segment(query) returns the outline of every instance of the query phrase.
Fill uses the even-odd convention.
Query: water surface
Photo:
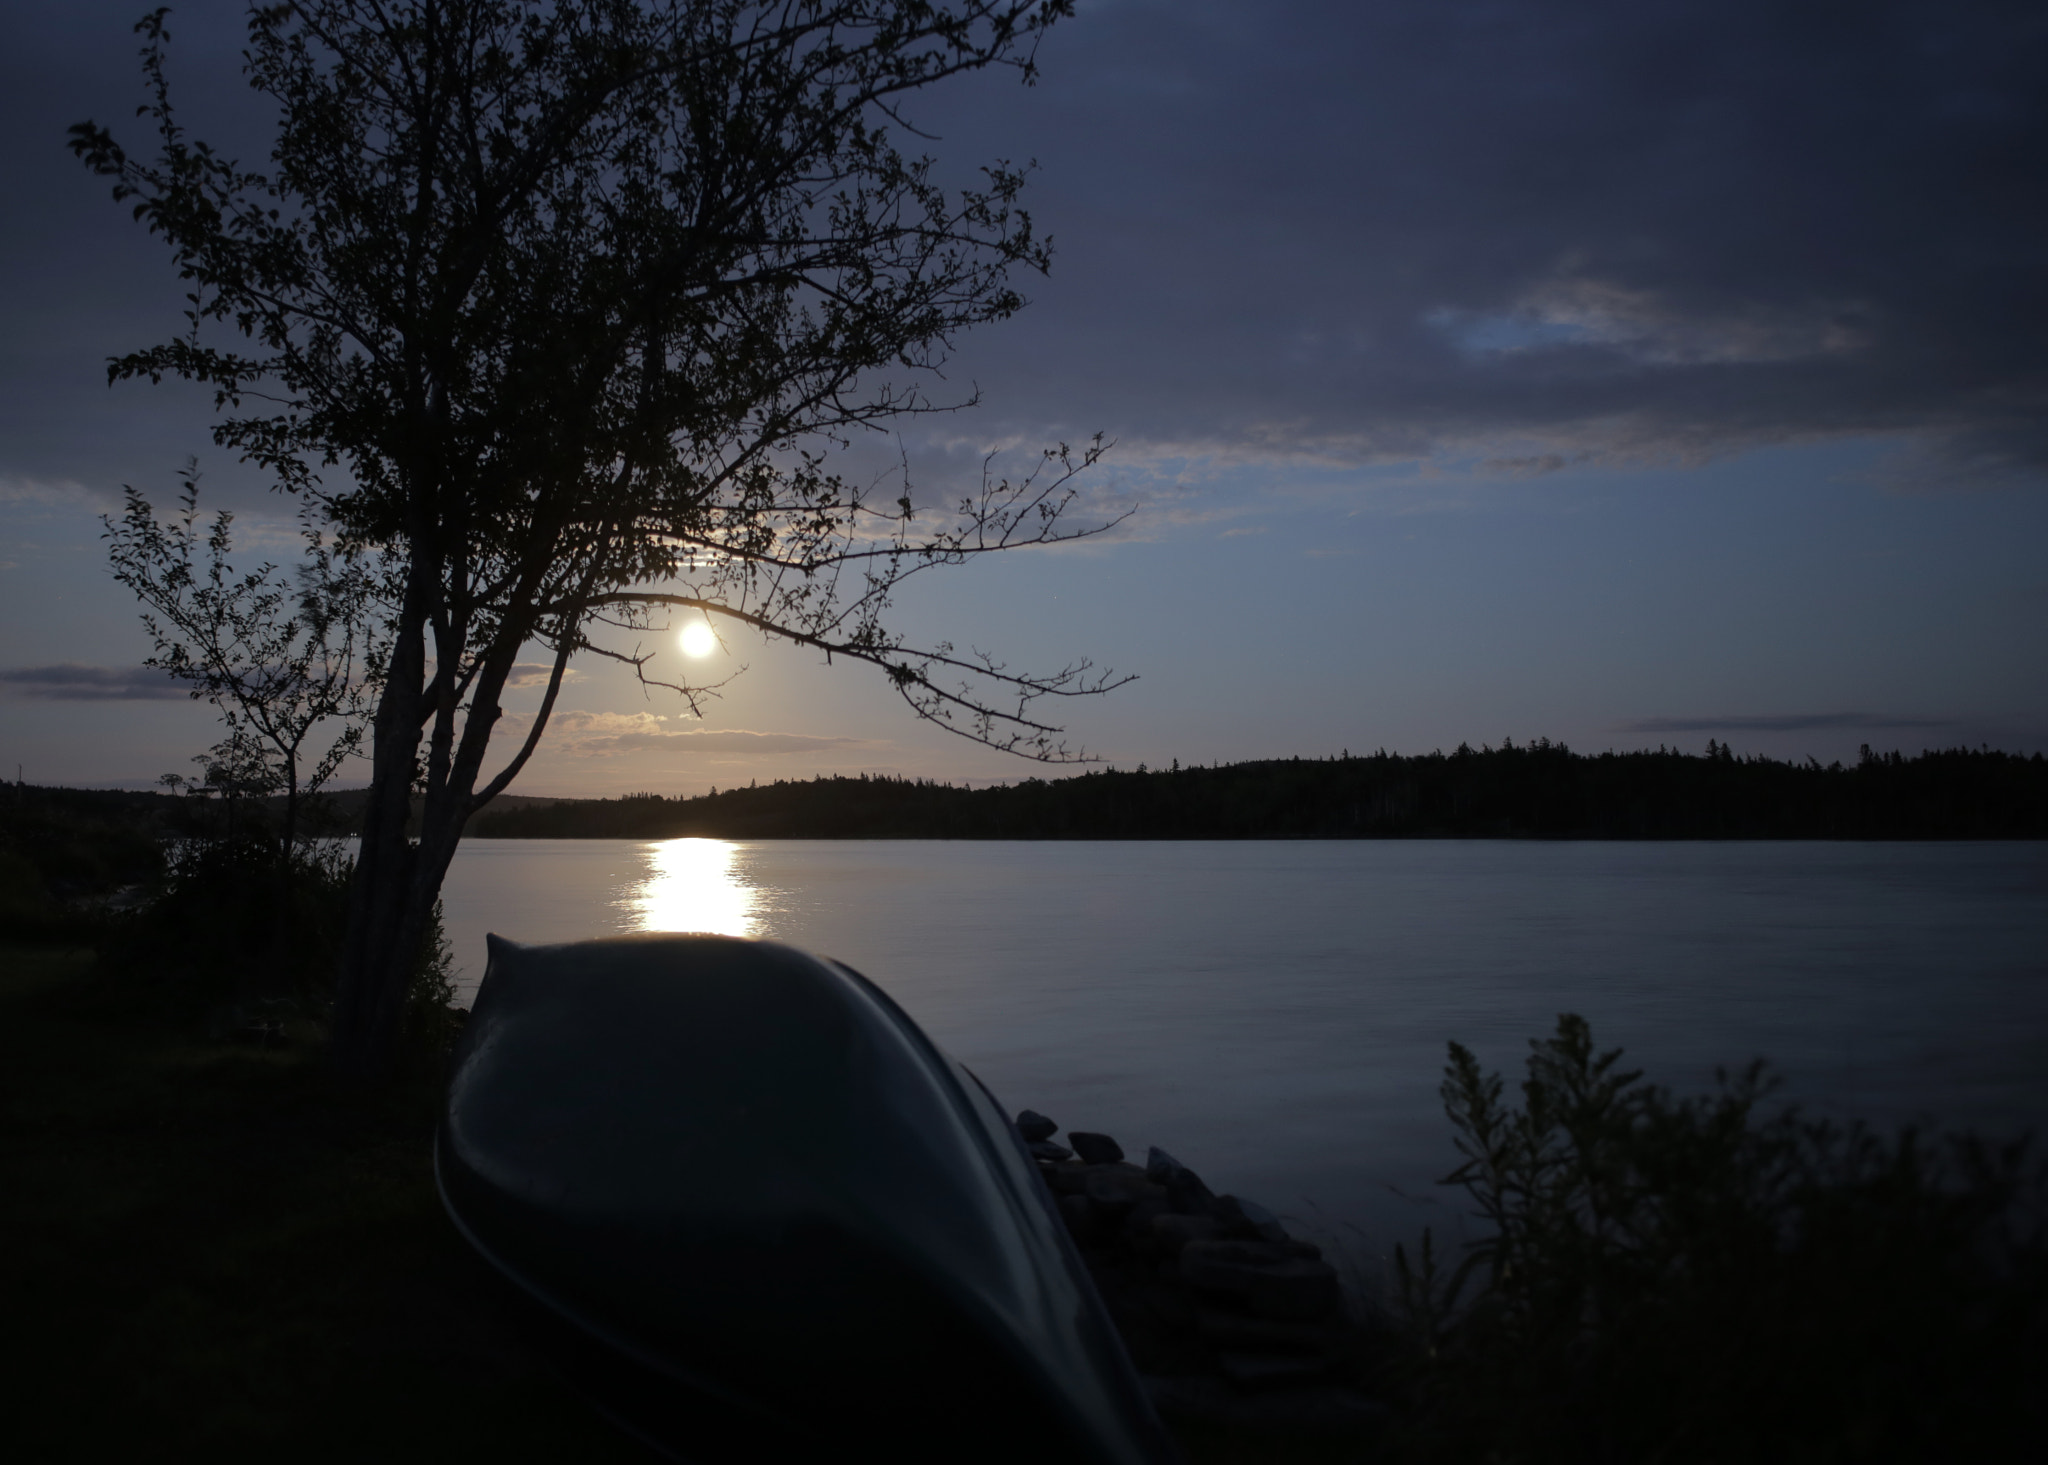
[[[1560,1011],[1584,1013],[1602,1046],[1623,1046],[1651,1078],[1688,1092],[1709,1086],[1715,1068],[1765,1056],[1787,1076],[1786,1096],[1831,1116],[2048,1131],[2048,845],[1811,843],[687,841],[468,841],[445,886],[447,925],[469,988],[481,974],[486,929],[523,941],[560,941],[633,930],[705,930],[783,940],[848,962],[881,985],[1011,1108],[1036,1107],[1068,1126],[1112,1132],[1137,1156],[1156,1143],[1201,1171],[1214,1187],[1256,1197],[1322,1240],[1346,1239],[1363,1268],[1425,1223],[1456,1227],[1457,1196],[1430,1183],[1454,1162],[1436,1090],[1450,1038],[1518,1075],[1528,1039],[1549,1034]]]

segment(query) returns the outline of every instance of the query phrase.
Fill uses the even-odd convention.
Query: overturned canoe
[[[1175,1455],[1017,1136],[987,1093],[880,991],[849,969],[779,945],[705,936],[647,936],[532,948],[491,937],[488,969],[459,1048],[436,1146],[436,1182],[454,1224],[511,1287],[557,1360],[606,1412],[650,1443],[684,1459],[815,1458],[862,1443],[902,1460],[1165,1462]]]

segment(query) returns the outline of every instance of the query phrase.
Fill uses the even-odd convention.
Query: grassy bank
[[[0,1286],[9,1328],[8,1407],[0,1412],[0,1458],[18,1461],[337,1461],[644,1462],[654,1458],[588,1410],[521,1342],[476,1261],[445,1220],[430,1175],[430,1139],[439,1096],[436,1077],[423,1071],[371,1101],[338,1088],[302,1029],[295,1044],[270,1051],[209,1039],[204,1021],[153,1012],[124,984],[98,974],[88,951],[0,942]],[[1178,1428],[1191,1465],[1355,1459],[1344,1446],[1190,1422]]]

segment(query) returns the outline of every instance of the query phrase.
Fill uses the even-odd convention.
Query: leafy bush
[[[325,1022],[344,933],[353,860],[341,842],[301,845],[281,868],[275,843],[261,835],[251,838],[188,840],[172,848],[160,891],[151,902],[107,928],[100,947],[103,971],[159,1010],[178,1013],[282,1011]],[[435,1055],[446,1049],[457,1021],[450,956],[437,909],[409,989],[404,1026],[420,1048]]]
[[[105,968],[179,1007],[259,1000],[317,1003],[329,985],[345,916],[349,863],[337,846],[304,848],[282,867],[274,843],[258,838],[183,840],[168,848],[165,875],[153,900],[109,930],[100,948]]]
[[[1774,1085],[1761,1063],[1721,1079],[1717,1094],[1683,1100],[1619,1067],[1620,1050],[1597,1053],[1584,1019],[1564,1015],[1553,1038],[1533,1043],[1520,1110],[1504,1104],[1502,1080],[1453,1043],[1442,1092],[1464,1162],[1446,1181],[1467,1191],[1489,1230],[1446,1275],[1427,1232],[1416,1261],[1397,1248],[1398,1319],[1407,1354],[1400,1375],[1412,1409],[1406,1448],[1417,1459],[1525,1461],[1836,1461],[2001,1458],[2042,1424],[2038,1382],[2048,1375],[2048,1254],[2042,1228],[2042,1177],[2024,1142],[1996,1149],[1968,1136],[1929,1142],[1909,1128],[1893,1138],[1760,1109]]]

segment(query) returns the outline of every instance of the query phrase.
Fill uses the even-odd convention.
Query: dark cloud
[[[0,683],[22,695],[53,700],[92,701],[185,699],[190,695],[187,688],[169,678],[164,672],[147,668],[120,669],[76,663],[59,664],[0,670]]]
[[[1642,719],[1618,725],[1617,731],[1636,733],[1719,732],[1790,732],[1836,730],[1893,730],[1935,728],[1953,726],[1953,720],[1894,716],[1856,712],[1839,712],[1784,715]]]
[[[1039,94],[998,101],[1001,123],[952,117],[946,142],[1015,137],[1044,161],[1035,208],[1062,244],[1053,275],[1021,322],[973,339],[963,364],[984,386],[991,412],[1027,429],[1104,427],[1131,444],[1378,458],[1447,452],[1526,474],[1593,459],[1693,459],[1762,444],[1871,433],[1912,434],[1931,446],[1905,467],[1946,480],[2010,481],[2048,466],[2048,259],[2048,14],[2038,6],[1953,0],[1844,6],[1792,0],[1299,3],[1255,6],[1176,3],[1099,6],[1054,37]]]
[[[1099,1],[1053,31],[1036,89],[981,75],[910,102],[952,181],[995,156],[1041,161],[1029,205],[1059,245],[1052,278],[1024,283],[1037,302],[1013,321],[968,335],[935,396],[984,392],[981,412],[926,424],[940,439],[1114,435],[1127,463],[1175,451],[1356,461],[1439,455],[1515,476],[1595,462],[1699,459],[1753,446],[1877,432],[1906,439],[1891,476],[1912,488],[2036,482],[2048,461],[2048,11],[2002,0],[1461,0]],[[127,22],[91,6],[25,10],[0,76],[0,121],[12,139],[0,239],[10,274],[36,282],[0,306],[0,473],[90,481],[98,490],[176,465],[165,444],[206,422],[203,395],[182,387],[105,389],[103,358],[176,332],[180,291],[163,252],[61,148],[63,126],[91,114],[145,147]],[[262,110],[236,78],[241,6],[200,3],[179,8],[172,64],[196,132],[253,161],[267,153]],[[263,486],[210,459],[224,501],[260,503]]]

